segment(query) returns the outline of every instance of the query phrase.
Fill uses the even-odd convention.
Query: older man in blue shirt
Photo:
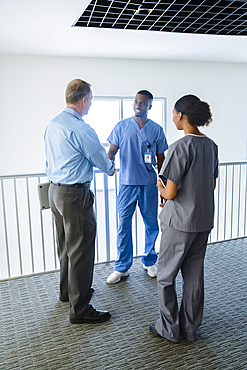
[[[94,196],[90,189],[90,185],[93,178],[93,165],[109,175],[113,175],[115,171],[115,165],[113,161],[109,160],[104,149],[101,145],[95,131],[81,118],[89,112],[93,97],[90,83],[77,79],[70,82],[66,89],[66,101],[67,105],[64,111],[52,120],[48,125],[45,132],[46,172],[50,182],[49,195],[51,209],[55,219],[58,253],[60,264],[60,301],[70,301],[70,310],[69,317],[71,323],[79,324],[84,323],[96,323],[108,320],[111,316],[108,311],[98,311],[89,304],[92,294],[92,283],[94,263],[94,249],[96,230],[96,222],[93,208]]]

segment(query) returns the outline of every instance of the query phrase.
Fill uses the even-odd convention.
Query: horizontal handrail
[[[223,162],[219,163],[219,166],[225,166],[234,165],[238,165],[247,164],[247,160],[243,160],[243,161],[227,162]]]
[[[28,174],[21,174],[5,175],[1,176],[0,174],[0,180],[3,179],[24,178],[29,177],[36,177],[40,176],[41,177],[45,177],[47,176],[46,173],[30,173]],[[219,165],[220,167],[225,166],[234,165],[247,164],[247,160],[242,160],[244,161],[223,162],[219,163]],[[96,173],[100,173],[102,172],[98,169],[94,169],[94,172]]]

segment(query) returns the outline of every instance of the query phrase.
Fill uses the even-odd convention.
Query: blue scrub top
[[[114,128],[108,138],[108,142],[117,146],[120,150],[120,184],[127,185],[148,185],[156,183],[156,174],[152,166],[156,166],[157,162],[156,156],[164,152],[168,147],[167,141],[163,129],[160,125],[149,119],[141,130],[132,116],[131,118],[125,119],[119,122]],[[149,149],[151,156],[152,163],[145,163],[144,158]]]

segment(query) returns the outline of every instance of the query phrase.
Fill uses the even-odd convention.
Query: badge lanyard
[[[151,148],[151,146],[147,141],[147,151],[144,155],[144,159],[145,163],[152,163],[152,154],[149,149]]]

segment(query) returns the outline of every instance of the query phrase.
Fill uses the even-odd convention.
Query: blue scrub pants
[[[133,262],[132,224],[132,217],[136,208],[137,201],[145,226],[145,249],[141,259],[145,266],[153,266],[157,260],[157,254],[155,251],[155,242],[159,233],[159,229],[157,217],[158,213],[158,191],[155,183],[150,185],[120,185],[118,199],[118,212],[119,220],[117,238],[117,244],[118,256],[115,262],[115,270],[121,272],[126,272],[131,266]]]

